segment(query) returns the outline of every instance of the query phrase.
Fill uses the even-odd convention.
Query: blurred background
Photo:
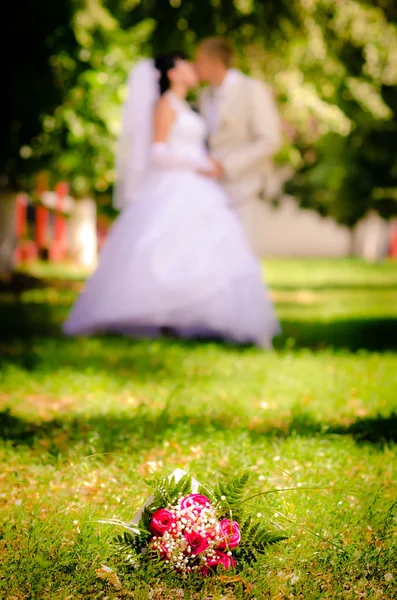
[[[354,254],[374,261],[397,253],[397,231],[393,220],[397,214],[397,154],[395,113],[397,106],[397,4],[390,0],[166,0],[47,0],[14,2],[3,54],[7,108],[2,115],[3,140],[0,159],[0,270],[3,275],[12,272],[16,264],[43,257],[53,261],[70,259],[88,266],[95,264],[96,253],[115,214],[110,203],[115,176],[114,155],[128,73],[139,57],[180,48],[193,55],[196,43],[205,36],[216,34],[229,35],[236,45],[238,67],[265,80],[274,90],[283,124],[283,146],[276,158],[264,204],[263,254],[277,256],[343,257]]]

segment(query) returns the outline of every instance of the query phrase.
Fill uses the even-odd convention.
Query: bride
[[[186,100],[189,90],[198,85],[195,68],[180,55],[170,55],[154,60],[144,60],[135,67],[129,81],[129,96],[124,109],[124,123],[119,145],[118,180],[115,195],[116,206],[124,209],[114,225],[101,253],[98,269],[89,280],[64,325],[64,330],[67,335],[90,334],[107,331],[142,337],[155,337],[167,331],[180,338],[215,338],[268,348],[280,328],[262,280],[260,266],[249,250],[241,225],[229,205],[228,198],[219,183],[211,176],[214,166],[206,151],[206,127],[201,117],[192,110]]]

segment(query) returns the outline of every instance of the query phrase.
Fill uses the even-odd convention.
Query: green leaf
[[[230,482],[226,483],[221,482],[215,487],[213,495],[219,507],[220,515],[226,515],[234,514],[236,517],[239,513],[239,505],[243,498],[250,480],[251,476],[250,472],[247,471],[234,477]]]
[[[287,537],[276,532],[271,531],[259,521],[250,516],[243,521],[240,525],[241,537],[241,542],[239,546],[234,552],[237,561],[246,564],[251,564],[257,561],[261,555],[265,554],[269,546],[286,539]]]

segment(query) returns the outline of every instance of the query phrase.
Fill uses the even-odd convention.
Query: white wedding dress
[[[131,204],[119,216],[111,231],[100,256],[99,267],[87,283],[64,325],[64,332],[69,335],[115,332],[141,337],[160,335],[164,328],[170,329],[181,338],[216,337],[235,342],[268,347],[280,328],[271,302],[262,280],[260,266],[249,250],[241,225],[229,205],[227,197],[220,184],[197,172],[209,164],[205,146],[206,128],[203,120],[188,105],[169,93],[176,116],[167,144],[154,144],[150,173]]]

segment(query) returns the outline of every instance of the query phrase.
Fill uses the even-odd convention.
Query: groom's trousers
[[[265,243],[264,237],[265,223],[267,217],[266,210],[266,203],[259,197],[255,196],[247,197],[238,201],[232,197],[232,207],[240,221],[242,225],[249,245],[254,254],[259,258],[263,258]]]

